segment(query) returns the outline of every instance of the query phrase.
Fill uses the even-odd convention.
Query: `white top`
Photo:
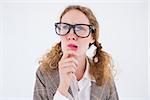
[[[89,63],[88,59],[86,59],[87,63],[86,65],[86,69],[82,78],[80,78],[82,79],[78,81],[79,91],[78,95],[79,93],[79,100],[90,100],[90,96],[91,86],[91,81],[96,81],[91,79],[93,78],[90,77],[89,70]],[[68,100],[70,99],[64,96],[57,90],[54,96],[54,100]]]

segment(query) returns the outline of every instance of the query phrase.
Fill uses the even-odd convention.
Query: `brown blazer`
[[[41,69],[41,67],[39,67],[36,73],[36,80],[34,89],[34,93],[33,100],[53,100],[53,97],[56,92],[57,89],[59,84],[59,74],[58,70],[53,71],[51,74],[47,72],[43,72]],[[115,84],[113,80],[109,80],[111,81],[108,81],[105,85],[101,86],[96,85],[96,83],[92,81],[90,82],[92,83],[91,88],[90,100],[119,100],[118,95],[117,93]],[[68,92],[72,95],[71,89],[69,88]]]

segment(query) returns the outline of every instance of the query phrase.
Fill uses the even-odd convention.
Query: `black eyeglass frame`
[[[63,36],[67,35],[73,27],[74,34],[78,35],[76,36],[83,38],[87,38],[90,34],[90,33],[94,33],[95,29],[94,29],[93,25],[85,24],[76,24],[72,25],[67,23],[59,22],[57,23],[55,23],[55,31],[58,35]],[[80,36],[77,34],[76,34],[75,27],[78,25],[85,25],[89,27],[89,33],[88,35],[84,37]],[[67,33],[65,34],[59,34],[57,31],[58,24],[65,24],[69,26],[69,29]]]

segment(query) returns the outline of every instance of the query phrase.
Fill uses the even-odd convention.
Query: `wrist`
[[[68,95],[68,89],[64,88],[66,87],[59,86],[57,90],[63,95],[67,97]]]

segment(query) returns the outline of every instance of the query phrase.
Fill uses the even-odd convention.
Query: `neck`
[[[86,67],[86,60],[85,56],[81,56],[77,59],[79,63],[79,67],[78,65],[76,75],[78,81],[83,77]]]

